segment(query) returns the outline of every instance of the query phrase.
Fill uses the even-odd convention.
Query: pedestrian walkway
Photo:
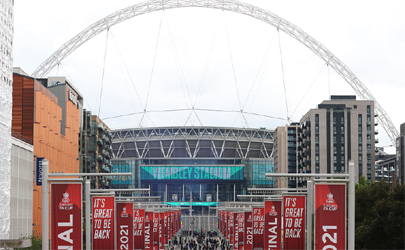
[[[220,245],[220,239],[215,232],[215,236],[209,237],[208,234],[204,234],[198,233],[194,231],[192,236],[181,237],[181,245],[180,242],[176,245],[172,246],[168,249],[173,250],[205,250],[220,250],[222,249]]]

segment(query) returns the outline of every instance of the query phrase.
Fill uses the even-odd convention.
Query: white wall
[[[11,202],[10,209],[11,207],[10,216],[10,239],[18,239],[22,237],[30,237],[32,234],[33,193],[33,175],[34,147],[31,145],[12,137],[11,172],[11,183],[10,198]]]
[[[11,133],[12,99],[12,74],[13,56],[12,52],[13,30],[13,10],[14,0],[0,0],[0,28],[0,41],[1,45],[0,56],[0,136],[0,239],[9,239],[10,235],[10,192],[11,170],[11,165],[10,161],[11,157]]]

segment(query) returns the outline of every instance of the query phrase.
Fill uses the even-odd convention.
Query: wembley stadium
[[[247,193],[249,188],[273,187],[273,181],[265,178],[265,172],[274,172],[274,163],[272,158],[273,144],[273,130],[263,129],[221,127],[156,127],[152,128],[140,128],[112,130],[113,166],[113,172],[132,172],[132,177],[125,179],[112,181],[112,188],[150,188],[150,196],[161,196],[160,201],[175,206],[190,206],[190,200],[196,214],[201,213],[205,207],[218,206],[217,202],[236,201],[238,195]]]

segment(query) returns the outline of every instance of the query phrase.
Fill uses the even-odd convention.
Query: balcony
[[[371,144],[371,140],[367,140],[367,144]]]
[[[378,117],[379,115],[377,111],[374,112],[374,117]]]
[[[376,135],[380,134],[379,133],[378,129],[377,131],[376,129],[374,133],[376,134],[374,135]]]
[[[103,146],[104,143],[103,142],[100,138],[98,141],[97,139],[97,143],[99,146]]]
[[[102,161],[104,160],[102,155],[98,155],[97,160],[101,162]]]
[[[379,126],[377,125],[379,124],[377,120],[375,120],[374,123],[375,126]]]
[[[102,124],[98,124],[97,128],[100,130],[104,130],[104,128]]]
[[[311,135],[311,131],[310,130],[306,130],[304,133],[305,136],[310,136]]]
[[[379,139],[377,138],[375,138],[375,143],[379,143]]]
[[[109,140],[111,139],[107,137],[106,140],[105,140],[107,145],[110,145],[111,141]]]
[[[304,146],[310,146],[311,145],[311,141],[309,140],[308,140],[304,142]]]

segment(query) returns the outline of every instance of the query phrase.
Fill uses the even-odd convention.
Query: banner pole
[[[86,207],[85,211],[86,217],[86,250],[90,250],[91,248],[91,234],[92,228],[90,224],[90,215],[91,211],[90,206],[91,208],[90,190],[91,186],[90,185],[90,179],[86,179],[85,182],[85,195]]]
[[[307,250],[311,250],[312,248],[312,223],[313,205],[314,200],[313,193],[313,182],[309,180],[307,182],[307,226]]]
[[[355,165],[353,160],[349,160],[349,189],[348,196],[349,194],[348,201],[348,249],[355,249],[355,186],[356,176]]]
[[[49,200],[48,183],[49,165],[49,161],[43,158],[42,163],[42,215],[42,249],[44,250],[48,250],[49,248]]]

